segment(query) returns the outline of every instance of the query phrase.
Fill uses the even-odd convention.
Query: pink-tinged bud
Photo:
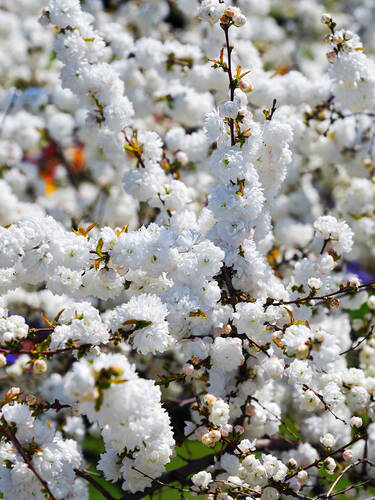
[[[350,420],[350,425],[355,428],[361,428],[363,423],[362,418],[356,416],[352,416]]]
[[[224,12],[224,15],[231,18],[232,17],[238,13],[238,10],[234,7],[229,6],[229,7],[226,8]]]
[[[229,424],[226,424],[222,426],[220,430],[221,434],[223,437],[227,437],[233,430],[233,426]]]
[[[256,414],[256,409],[254,405],[250,405],[246,407],[246,415],[251,416],[255,416]]]
[[[39,374],[46,372],[48,368],[46,361],[42,359],[39,359],[34,362],[33,369],[34,373]]]
[[[246,16],[245,16],[241,13],[233,17],[233,21],[235,26],[237,27],[241,27],[245,25],[247,21]]]
[[[180,164],[184,166],[187,165],[188,161],[188,157],[185,152],[181,151],[178,151],[176,154],[176,159]]]
[[[361,283],[359,279],[356,277],[354,277],[349,280],[349,285],[352,287],[357,288],[359,287]]]
[[[216,443],[216,442],[220,441],[220,440],[222,436],[221,432],[218,430],[214,430],[210,431],[210,436],[211,434],[212,441]]]
[[[351,450],[349,449],[345,449],[342,456],[344,460],[344,461],[349,462],[352,460],[353,456],[353,454]]]
[[[304,470],[302,470],[298,472],[297,478],[300,483],[303,483],[307,482],[308,478],[308,473]]]
[[[334,298],[332,301],[332,303],[331,303],[333,308],[339,308],[340,304],[340,300],[338,298]]]
[[[221,330],[222,335],[226,335],[230,334],[232,330],[231,326],[227,324],[228,325],[223,326]]]
[[[337,61],[338,57],[335,51],[333,50],[326,52],[326,55],[328,62],[333,63],[335,63]]]
[[[253,86],[249,81],[242,79],[240,82],[239,86],[242,91],[247,93],[252,91],[253,90]]]
[[[192,374],[194,370],[194,366],[191,364],[187,363],[183,366],[182,370],[184,375],[188,376]]]
[[[240,425],[236,425],[234,428],[235,432],[240,433],[238,434],[243,434],[244,432],[244,427]]]

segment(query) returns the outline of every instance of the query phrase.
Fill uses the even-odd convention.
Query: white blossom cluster
[[[32,465],[35,470],[50,487],[50,491],[56,499],[72,498],[76,500],[81,499],[88,499],[87,490],[83,481],[75,476],[74,469],[79,468],[82,462],[82,458],[76,441],[72,439],[63,439],[61,433],[56,431],[53,424],[46,419],[36,419],[32,414],[27,404],[12,402],[4,405],[1,410],[1,418],[2,424],[14,426],[14,434],[17,441],[22,448],[27,451]],[[45,496],[41,489],[41,484],[14,444],[3,439],[0,443],[0,454],[1,458],[0,477],[1,487],[4,497],[12,499],[21,498],[33,498],[43,500]]]
[[[181,493],[204,494],[208,500],[322,498],[322,486],[330,498],[339,494],[340,476],[348,477],[352,484],[375,479],[375,345],[374,330],[375,166],[375,12],[370,1],[344,0],[329,6],[342,12],[325,13],[321,0],[234,0],[131,0],[127,2],[96,0],[4,0],[0,8],[0,373],[0,491],[5,499],[88,499],[87,476],[96,486],[83,458],[88,434],[103,439],[105,449],[95,466],[105,478],[125,490],[123,499],[162,488],[164,480],[181,484]],[[187,462],[175,476],[164,473],[167,463],[173,462],[177,444],[189,447],[188,440],[199,441],[208,456]],[[350,499],[364,499],[372,495],[366,485],[352,488]]]

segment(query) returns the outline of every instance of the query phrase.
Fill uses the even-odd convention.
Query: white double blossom
[[[0,491],[5,500],[88,499],[84,452],[86,435],[101,437],[105,448],[96,465],[104,478],[123,488],[125,497],[160,489],[167,464],[174,460],[177,445],[195,439],[212,454],[185,462],[177,476],[183,490],[223,500],[239,496],[266,500],[321,495],[321,468],[333,495],[339,473],[356,482],[355,471],[363,470],[363,491],[353,487],[353,498],[366,498],[375,454],[375,345],[372,312],[375,308],[372,279],[375,242],[375,75],[373,26],[375,13],[368,2],[341,1],[345,17],[322,13],[316,0],[297,2],[238,0],[235,6],[220,0],[117,2],[65,0],[6,2],[0,8],[0,362],[2,389],[0,400]]]

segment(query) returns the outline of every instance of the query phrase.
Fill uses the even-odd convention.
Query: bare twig
[[[367,463],[372,466],[375,466],[374,462],[366,458],[364,459],[359,459],[345,467],[337,477],[333,483],[332,484],[327,493],[321,496],[320,498],[326,498],[326,499],[330,498],[335,487],[340,480],[345,474],[347,472],[354,467],[362,463]]]
[[[363,343],[368,340],[371,335],[373,334],[374,326],[371,326],[370,330],[369,331],[363,339],[358,342],[355,346],[353,346],[345,351],[341,352],[340,355],[343,355],[355,350]]]
[[[89,472],[84,470],[74,469],[75,474],[80,477],[84,479],[88,482],[107,499],[110,500],[116,500],[106,489],[91,476]]]
[[[323,396],[305,384],[303,384],[303,389],[305,390],[309,390],[315,394],[324,406],[325,409],[329,412],[338,420],[342,422],[346,425],[348,425],[348,423],[343,419],[335,414],[328,403],[325,402]]]

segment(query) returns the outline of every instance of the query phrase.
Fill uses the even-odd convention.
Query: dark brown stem
[[[340,421],[346,425],[348,425],[348,423],[343,419],[335,414],[328,403],[325,402],[323,396],[316,391],[305,384],[303,384],[303,389],[305,390],[309,390],[314,393],[315,396],[318,397],[318,398],[324,406],[325,410],[331,413],[336,419]]]
[[[7,423],[3,416],[2,421],[4,425],[0,425],[0,430],[12,443],[14,445],[18,452],[22,457],[24,461],[42,485],[46,492],[49,496],[51,500],[56,500],[56,499],[51,492],[47,483],[40,475],[35,468],[30,459],[25,452],[22,447],[18,440],[11,430],[7,425]]]
[[[343,355],[355,350],[363,343],[368,340],[371,335],[373,334],[374,326],[371,326],[370,330],[369,331],[366,336],[355,345],[345,351],[341,352],[340,355]]]
[[[375,281],[367,284],[363,284],[357,287],[349,286],[328,294],[323,296],[308,296],[288,301],[282,301],[271,303],[269,304],[275,306],[279,306],[295,304],[300,304],[305,302],[309,302],[313,300],[326,300],[332,297],[339,295],[340,297],[352,293],[358,293],[359,290],[367,290],[375,288]]]
[[[222,25],[222,28],[225,34],[226,45],[227,53],[227,61],[228,59],[227,68],[227,72],[229,77],[230,99],[232,102],[234,99],[234,91],[236,87],[236,83],[233,79],[232,68],[231,53],[234,48],[230,45],[229,38],[229,25]],[[231,145],[233,146],[235,145],[234,122],[232,118],[230,118],[229,123],[231,139]]]
[[[74,469],[75,474],[80,477],[84,479],[88,482],[107,499],[110,500],[116,500],[116,498],[114,497],[99,483],[86,471],[84,470]]]
[[[347,448],[353,444],[361,439],[365,439],[369,436],[366,433],[365,435],[361,435],[357,436],[350,441],[350,442],[343,446],[333,451],[327,455],[321,460],[323,461],[330,457],[342,452]],[[315,460],[315,461],[307,466],[302,468],[305,471],[313,467],[317,467],[321,461],[319,460]],[[287,476],[287,480],[289,480],[294,477],[298,475],[298,470],[291,474],[293,475]]]

